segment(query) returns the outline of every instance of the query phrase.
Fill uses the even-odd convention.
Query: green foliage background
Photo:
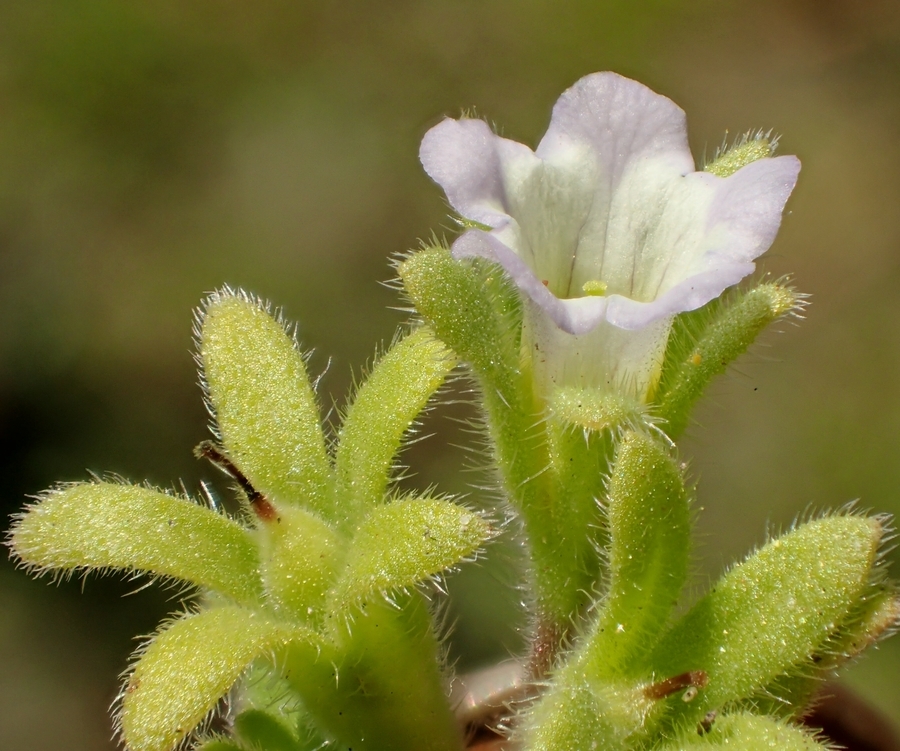
[[[20,509],[25,494],[108,470],[169,487],[180,478],[192,493],[203,480],[227,492],[216,472],[192,459],[191,448],[208,434],[191,352],[191,311],[205,293],[228,282],[274,300],[298,325],[327,405],[347,391],[351,376],[403,319],[394,294],[377,283],[392,276],[386,258],[447,225],[443,198],[417,165],[417,144],[428,126],[467,107],[500,124],[505,135],[535,145],[558,93],[587,72],[613,68],[671,97],[687,111],[696,156],[712,153],[724,134],[771,127],[782,134],[781,153],[797,153],[805,165],[779,239],[761,266],[776,277],[789,272],[813,301],[801,328],[784,327],[713,388],[684,447],[700,481],[701,527],[696,580],[705,580],[806,509],[837,506],[858,497],[864,506],[900,514],[900,388],[900,6],[890,0],[390,0],[214,2],[210,0],[7,0],[0,5],[0,447],[3,511]],[[30,581],[4,561],[0,578],[0,747],[23,751],[112,749],[107,710],[136,633],[149,633],[179,593],[152,588],[122,599],[141,585],[97,578],[54,586]],[[451,579],[457,637],[467,651],[462,667],[505,654],[517,646],[515,549],[493,548],[499,563]],[[465,441],[455,420],[471,413],[452,404],[430,416],[425,431],[439,433],[406,454],[418,473],[409,484],[459,492],[482,477],[459,471],[473,462],[445,444]],[[889,642],[848,674],[850,682],[900,722],[900,643]]]

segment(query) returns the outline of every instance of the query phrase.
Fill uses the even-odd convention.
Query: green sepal
[[[658,644],[651,659],[654,679],[660,681],[692,671],[705,671],[709,683],[690,703],[677,698],[668,700],[674,723],[694,724],[709,711],[752,696],[773,683],[778,676],[790,674],[820,648],[843,621],[865,591],[884,530],[880,519],[853,515],[824,517],[807,523],[768,544],[724,575],[708,594],[699,601]]]
[[[519,346],[518,335],[521,319],[521,304],[505,273],[499,266],[478,260],[457,261],[445,247],[430,247],[411,254],[399,265],[398,271],[406,292],[414,304],[418,313],[430,324],[438,336],[495,389],[500,389],[508,399],[514,389],[513,384],[517,378],[519,363]]]
[[[627,397],[605,390],[576,387],[564,387],[553,390],[549,402],[550,412],[557,420],[588,431],[597,432],[608,430],[617,430],[627,426],[637,426],[645,420],[645,406]]]
[[[166,625],[143,649],[123,689],[119,720],[123,738],[130,751],[168,751],[194,730],[255,659],[269,654],[293,640],[311,644],[320,640],[311,631],[275,622],[244,608],[230,606],[214,608],[186,615]]]
[[[260,709],[289,731],[298,742],[298,751],[318,751],[326,746],[326,740],[315,728],[312,719],[304,709],[298,695],[279,670],[273,670],[273,665],[259,659],[244,674],[235,692],[237,706],[241,712]],[[334,656],[333,646],[329,644],[311,644],[295,643],[290,649],[296,653],[296,659],[310,666],[320,661],[330,662]]]
[[[455,365],[454,357],[427,327],[422,327],[396,342],[377,362],[366,380],[360,387],[344,418],[336,456],[336,469],[344,526],[352,526],[367,509],[383,501],[397,452],[407,431]]]
[[[638,687],[633,684],[592,680],[583,671],[583,660],[575,658],[560,669],[550,690],[529,712],[525,720],[523,748],[529,751],[581,751],[587,749],[615,751],[633,748],[633,738],[641,732],[648,716],[655,708]]]
[[[582,648],[589,657],[596,675],[634,677],[641,673],[647,655],[657,641],[683,588],[688,573],[691,524],[689,497],[680,469],[665,447],[648,435],[629,431],[619,445],[609,482],[606,510],[610,541],[608,551],[609,586],[590,637]]]
[[[558,552],[556,557],[562,578],[569,581],[569,590],[584,593],[594,588],[600,574],[601,560],[597,552],[606,547],[606,538],[598,503],[604,495],[615,441],[628,426],[637,427],[644,422],[644,408],[626,397],[595,389],[572,387],[553,389],[548,401],[547,440],[555,497],[562,500],[555,511],[556,535],[553,544],[570,552],[567,572]],[[570,596],[570,604],[554,608],[571,615],[580,608]]]
[[[291,729],[282,720],[263,710],[251,708],[243,711],[234,718],[234,727],[236,735],[251,748],[266,751],[302,751],[303,748]]]
[[[745,713],[737,713],[719,717],[711,721],[709,728],[701,733],[695,728],[688,728],[676,739],[658,747],[659,751],[695,751],[721,749],[725,751],[799,751],[826,751],[832,747],[819,742],[811,732],[781,720]]]
[[[704,166],[704,171],[722,178],[728,177],[747,165],[760,159],[771,157],[774,153],[778,138],[772,139],[769,134],[759,131],[746,133],[729,146],[719,150],[712,162]]]
[[[398,267],[399,276],[417,311],[452,349],[469,364],[480,382],[487,425],[495,450],[495,458],[510,498],[521,513],[531,549],[539,626],[555,642],[566,633],[586,604],[598,567],[592,539],[588,535],[597,518],[592,491],[599,487],[605,449],[598,441],[585,451],[576,443],[581,440],[566,423],[557,422],[550,437],[543,428],[547,407],[534,396],[531,382],[521,366],[522,305],[520,296],[501,267],[479,260],[455,260],[447,248],[431,247],[409,255]],[[581,467],[593,467],[596,471],[578,475],[562,465],[577,453]]]
[[[303,621],[312,621],[321,614],[326,592],[333,584],[346,550],[344,538],[313,513],[293,506],[276,506],[277,515],[262,525],[259,531],[261,564],[260,570],[270,604],[277,610]]]
[[[608,475],[615,433],[609,430],[595,431],[561,421],[554,414],[545,422],[550,471],[543,478],[554,504],[538,510],[544,518],[531,526],[538,533],[530,535],[535,565],[541,567],[542,575],[553,578],[554,582],[541,596],[541,605],[546,611],[553,612],[561,622],[573,622],[590,601],[586,594],[595,588],[601,574],[601,551],[605,541],[599,501],[605,493],[605,481]],[[531,497],[528,512],[536,519],[535,508],[543,499]]]
[[[430,498],[402,499],[374,508],[355,532],[342,575],[331,594],[335,607],[350,607],[379,594],[387,595],[413,587],[416,583],[431,577],[473,555],[492,534],[489,524],[478,514],[449,501]]]
[[[415,592],[396,597],[393,604],[378,599],[363,603],[349,624],[343,619],[334,619],[334,648],[330,644],[318,654],[301,645],[289,645],[283,662],[284,676],[303,701],[303,705],[321,735],[333,739],[333,747],[342,751],[462,751],[462,737],[448,703],[445,685],[439,669],[441,662],[440,648],[433,632],[430,615],[421,595]]]
[[[727,366],[745,351],[768,325],[798,307],[801,298],[792,289],[778,284],[766,283],[739,294],[729,303],[714,303],[701,310],[677,317],[669,339],[659,386],[653,400],[658,404],[656,413],[663,421],[661,426],[674,441],[687,426],[691,410],[712,379],[726,370]]]
[[[211,296],[201,314],[198,327],[199,347],[208,397],[226,453],[255,489],[272,500],[300,504],[329,518],[335,514],[331,489],[331,471],[320,422],[319,411],[302,355],[281,324],[257,301],[227,291]]]
[[[191,501],[144,487],[106,482],[96,482],[63,486],[46,493],[17,518],[11,530],[10,545],[14,553],[32,572],[120,569],[179,579],[214,590],[244,604],[256,603],[262,596],[258,552],[250,532],[226,517]]]

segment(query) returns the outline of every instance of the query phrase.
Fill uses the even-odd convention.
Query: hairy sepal
[[[688,424],[691,410],[712,379],[726,370],[729,364],[746,351],[760,333],[769,325],[802,305],[802,298],[793,289],[774,283],[765,283],[747,291],[738,293],[728,302],[715,301],[701,310],[676,317],[669,339],[659,386],[654,398],[657,405],[655,413],[661,420],[661,426],[673,440],[680,436]]]
[[[771,132],[751,131],[738,138],[730,145],[724,144],[722,148],[718,149],[714,159],[704,167],[704,171],[725,179],[745,166],[760,159],[771,157],[774,153],[777,145],[778,137],[773,137]]]
[[[262,595],[258,552],[250,532],[226,517],[189,500],[144,487],[108,482],[92,482],[64,486],[46,493],[15,521],[8,539],[15,556],[30,569],[38,573],[117,569],[174,578],[211,589],[244,604],[258,602]]]
[[[518,373],[519,357],[518,331],[521,318],[521,303],[500,266],[480,261],[454,259],[448,249],[441,247],[430,247],[411,254],[399,264],[398,271],[406,292],[420,314],[432,327],[437,335],[474,369],[491,389],[498,389],[509,399]]]
[[[610,541],[608,551],[609,586],[591,635],[583,647],[597,675],[635,677],[642,672],[646,656],[658,640],[684,585],[688,570],[691,524],[690,499],[680,468],[663,444],[646,434],[628,431],[620,442],[610,476],[606,507],[606,515]]]
[[[522,300],[501,267],[477,259],[456,260],[445,247],[431,247],[409,255],[397,268],[406,292],[419,313],[441,338],[472,368],[481,387],[487,426],[507,493],[521,513],[530,545],[540,630],[564,636],[587,603],[587,592],[596,578],[598,566],[590,528],[597,521],[594,500],[602,474],[605,448],[596,440],[586,454],[577,443],[583,439],[562,422],[547,427],[547,406],[534,394],[529,372],[521,366],[520,344],[522,323]],[[577,475],[560,465],[577,453],[582,466],[597,470]]]

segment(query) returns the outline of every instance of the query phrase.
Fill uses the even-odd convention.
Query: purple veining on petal
[[[589,143],[606,168],[605,175],[610,193],[615,189],[629,161],[663,155],[671,161],[671,168],[675,173],[685,174],[694,170],[694,163],[687,143],[685,114],[682,109],[665,97],[636,82],[611,72],[602,72],[585,76],[564,92],[554,106],[550,124],[536,151],[539,158],[552,160],[555,154],[569,142]]]
[[[495,262],[503,267],[519,288],[551,318],[559,328],[571,334],[583,334],[589,331],[600,321],[604,319],[609,297],[586,297],[564,300],[553,295],[519,256],[492,234],[478,230],[470,230],[458,238],[451,248],[455,258],[478,256]]]

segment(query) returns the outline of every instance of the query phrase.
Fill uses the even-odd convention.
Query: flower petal
[[[635,329],[670,315],[699,308],[751,273],[755,267],[753,260],[766,251],[773,241],[781,222],[783,208],[797,180],[800,164],[795,156],[761,159],[747,166],[726,179],[703,173],[694,173],[682,179],[682,189],[670,197],[655,228],[644,240],[644,288],[632,297],[611,296],[605,319],[622,328]]]
[[[543,282],[538,278],[525,261],[495,234],[477,230],[470,230],[459,237],[452,245],[452,252],[455,258],[482,257],[499,264],[515,283],[560,329],[571,334],[585,334],[606,317],[606,310],[610,297],[585,297],[568,300],[562,300],[554,295]]]
[[[684,112],[670,100],[635,81],[609,71],[585,76],[562,94],[553,109],[550,125],[536,152],[541,159],[554,162],[576,145],[587,145],[599,159],[607,194],[614,191],[622,177],[634,163],[658,160],[670,174],[685,174],[695,169],[686,136],[686,120]]]
[[[591,175],[590,210],[579,223],[577,237],[568,251],[571,255],[567,277],[557,294],[565,298],[580,297],[585,282],[602,281],[613,292],[629,296],[635,270],[641,272],[641,238],[660,211],[660,195],[666,193],[672,181],[695,170],[687,139],[684,112],[670,100],[627,78],[608,72],[584,77],[562,95],[555,106],[549,128],[535,153],[548,164],[572,164],[574,169]],[[617,245],[609,242],[611,230],[624,222],[633,238],[632,242]]]
[[[753,260],[770,247],[780,225],[782,211],[799,174],[800,164],[796,157],[788,156],[754,162],[726,179],[699,172],[678,179],[677,189],[672,189],[655,222],[647,221],[643,232],[633,232],[640,220],[639,211],[614,217],[608,229],[610,245],[629,245],[640,239],[644,244],[634,251],[628,265],[641,263],[641,275],[634,274],[627,287],[628,295],[612,294],[605,297],[590,296],[561,299],[555,296],[505,240],[517,225],[512,223],[499,232],[488,233],[476,230],[467,231],[452,245],[455,257],[482,256],[500,264],[519,287],[565,332],[578,335],[586,333],[603,320],[625,329],[637,329],[677,313],[699,308],[751,273],[755,267]],[[610,285],[611,275],[601,279]]]
[[[420,147],[420,159],[427,174],[444,189],[450,203],[463,217],[497,228],[510,221],[506,182],[506,172],[528,172],[538,163],[532,151],[524,145],[496,136],[484,121],[472,119],[455,120],[447,118],[427,132]]]
[[[526,146],[495,135],[483,121],[469,119],[457,120],[446,119],[426,133],[420,149],[420,158],[427,173],[443,187],[450,203],[462,216],[493,228],[495,235],[529,265],[540,279],[552,280],[551,290],[561,297],[565,294],[555,281],[570,276],[572,252],[578,241],[579,228],[584,224],[593,200],[593,188],[596,180],[590,169],[591,155],[572,149],[556,163],[544,163]]]

